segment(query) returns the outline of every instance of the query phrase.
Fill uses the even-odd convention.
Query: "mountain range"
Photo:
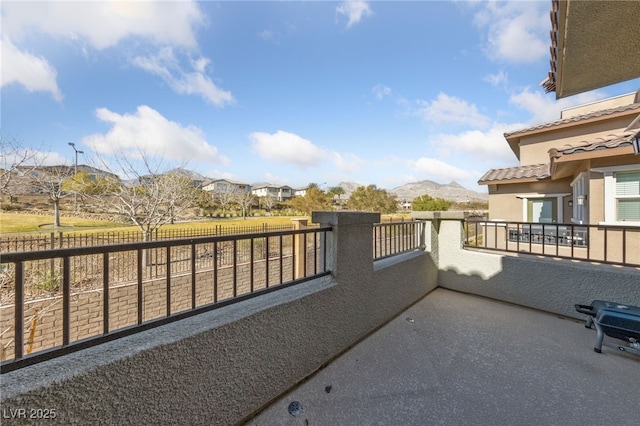
[[[409,183],[393,189],[389,192],[396,195],[400,200],[405,199],[408,201],[420,196],[427,194],[435,198],[442,198],[447,200],[456,202],[479,201],[488,201],[488,194],[474,191],[465,188],[455,182],[447,184],[439,184],[428,180],[424,180],[419,182]]]
[[[435,182],[427,180],[417,182],[409,183],[386,191],[396,196],[398,200],[405,200],[409,202],[418,197],[424,195],[428,195],[435,198],[442,198],[449,201],[459,202],[476,201],[487,201],[489,195],[466,189],[454,181],[448,184],[439,184]],[[348,182],[342,182],[338,185],[345,191],[344,199],[348,199],[351,193],[361,185],[356,183]]]
[[[479,201],[487,201],[489,196],[485,193],[481,193],[467,189],[455,182],[447,184],[439,184],[435,182],[427,180],[417,182],[409,183],[386,191],[396,196],[398,200],[411,202],[413,199],[423,195],[428,195],[435,198],[442,198],[447,200],[456,202]],[[201,175],[193,171],[181,168],[177,168],[170,172],[181,174],[195,180],[206,182],[212,180]],[[362,185],[354,182],[342,182],[336,185],[340,187],[346,192],[341,198],[345,200],[348,199],[352,192]],[[257,186],[256,183],[251,186]]]

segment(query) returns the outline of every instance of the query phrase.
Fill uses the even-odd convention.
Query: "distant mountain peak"
[[[423,181],[409,183],[387,191],[392,195],[396,195],[397,199],[401,201],[405,200],[410,202],[414,199],[423,195],[428,195],[435,198],[442,198],[447,200],[456,202],[479,201],[487,201],[488,195],[467,189],[454,181],[448,184],[441,184],[428,180],[421,180]],[[340,182],[338,186],[345,190],[345,198],[349,197],[351,193],[361,186],[367,186],[351,182]]]
[[[457,202],[478,201],[486,201],[489,195],[466,189],[456,182],[453,181],[448,184],[439,184],[435,182],[427,180],[418,182],[405,184],[390,191],[391,193],[396,195],[398,199],[410,201],[423,195],[428,195],[435,198],[442,198],[446,200]]]

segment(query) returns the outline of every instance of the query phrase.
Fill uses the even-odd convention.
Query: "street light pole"
[[[75,143],[69,142],[68,145],[72,147],[75,153],[74,174],[74,179],[77,174],[78,156],[78,154],[84,154],[84,152],[80,150],[76,150]],[[74,212],[77,212],[77,191],[74,191]]]

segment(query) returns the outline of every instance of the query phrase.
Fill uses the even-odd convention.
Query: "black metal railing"
[[[5,253],[54,249],[59,248],[90,247],[100,245],[106,245],[143,242],[145,237],[142,232],[136,229],[123,231],[72,232],[55,231],[57,232],[40,233],[36,235],[0,235],[0,252]],[[259,225],[241,226],[218,225],[206,227],[199,227],[180,229],[168,229],[158,228],[153,231],[150,239],[154,241],[163,240],[170,240],[211,236],[292,230],[294,225],[272,225],[263,223]]]
[[[424,237],[425,221],[411,221],[407,222],[384,223],[374,224],[373,231],[373,237],[374,241],[373,248],[373,254],[374,260],[380,259],[416,250],[425,248]]]
[[[583,260],[627,266],[640,266],[640,228],[636,227],[594,225],[563,223],[545,223],[466,220],[465,225],[465,247],[476,248],[507,252],[526,253],[553,257]]]
[[[331,227],[317,227],[308,229],[148,242],[3,254],[0,266],[0,290],[3,294],[1,340],[2,357],[1,374],[6,372],[221,307],[329,274],[326,261],[327,253],[326,235]]]

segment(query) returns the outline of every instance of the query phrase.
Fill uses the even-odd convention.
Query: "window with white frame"
[[[573,204],[572,217],[571,222],[582,224],[587,223],[586,210],[587,202],[586,204],[587,194],[587,174],[584,171],[575,178],[571,184],[572,190]]]
[[[616,203],[616,219],[619,221],[640,221],[640,170],[635,171],[621,172],[615,174],[616,186],[615,205]]]
[[[564,197],[570,195],[569,193],[561,193],[557,194],[521,194],[516,197],[523,200],[523,222],[548,223],[557,223],[563,216],[563,210],[562,201]]]
[[[604,174],[604,222],[607,224],[622,224],[627,225],[640,226],[640,164],[613,167],[597,168],[593,170]]]

